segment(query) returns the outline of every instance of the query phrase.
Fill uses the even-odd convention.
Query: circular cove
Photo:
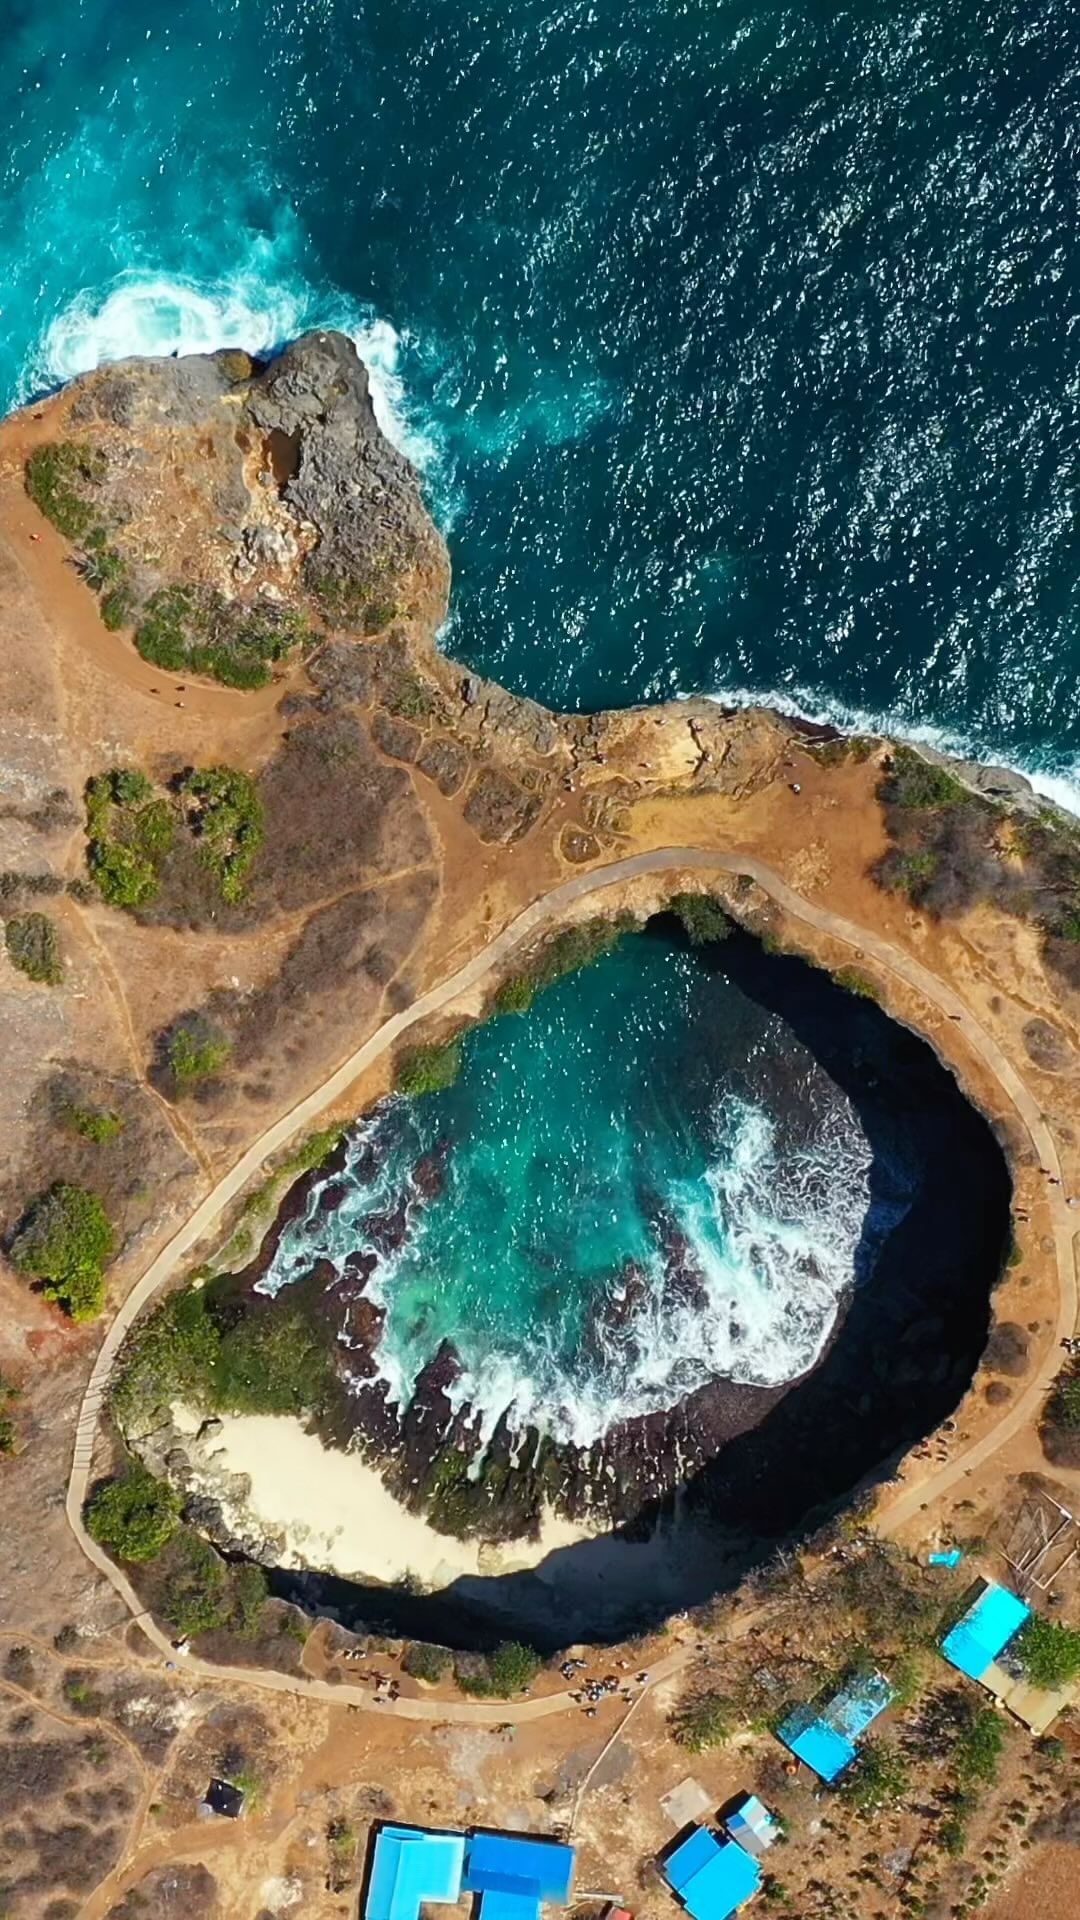
[[[1010,1178],[994,1135],[925,1043],[803,960],[769,953],[745,932],[697,949],[667,915],[539,995],[527,1013],[497,1017],[466,1035],[457,1081],[423,1097],[390,1096],[352,1128],[328,1162],[293,1185],[257,1257],[208,1289],[223,1326],[303,1313],[330,1353],[335,1388],[306,1419],[225,1415],[210,1452],[250,1493],[216,1508],[216,1538],[271,1565],[279,1590],[366,1624],[458,1645],[481,1645],[511,1628],[545,1647],[618,1636],[709,1598],[893,1465],[955,1408],[979,1363],[1007,1240]]]

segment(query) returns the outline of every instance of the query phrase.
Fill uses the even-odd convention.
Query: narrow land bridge
[[[531,935],[579,899],[644,875],[675,871],[718,872],[751,878],[786,912],[849,947],[913,989],[948,1018],[999,1083],[1031,1138],[1040,1165],[1061,1177],[1056,1144],[1038,1103],[995,1040],[948,985],[892,943],[804,899],[765,863],[749,855],[678,846],[639,853],[577,875],[535,901],[455,973],[391,1017],[320,1086],[271,1126],[204,1198],[134,1286],[110,1326],[94,1364],[80,1408],[66,1502],[67,1517],[83,1553],[113,1586],[150,1642],[167,1661],[176,1662],[172,1643],[145,1610],[131,1583],[85,1529],[83,1518],[98,1422],[113,1365],[132,1324],[151,1299],[173,1279],[183,1259],[216,1228],[227,1206],[262,1169],[265,1161],[291,1143],[409,1030],[450,1006],[499,967]],[[1060,1341],[1075,1331],[1078,1306],[1072,1223],[1060,1183],[1049,1192],[1058,1280],[1057,1319],[1045,1358],[1008,1410],[986,1435],[923,1481],[906,1489],[889,1507],[878,1527],[890,1534],[978,1466],[1035,1419],[1058,1370]],[[268,1670],[225,1666],[189,1657],[182,1662],[185,1673],[418,1720],[493,1725],[541,1718],[574,1707],[568,1691],[510,1703],[401,1698],[376,1705],[366,1689]],[[655,1664],[648,1675],[650,1687],[677,1672],[690,1658],[681,1648]]]

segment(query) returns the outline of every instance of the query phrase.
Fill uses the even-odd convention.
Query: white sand
[[[443,1535],[399,1504],[387,1490],[378,1473],[353,1454],[331,1451],[290,1416],[258,1416],[225,1416],[206,1450],[215,1467],[247,1476],[251,1488],[244,1506],[267,1529],[284,1534],[288,1551],[281,1559],[350,1577],[393,1583],[409,1577],[426,1590],[440,1589],[463,1576],[488,1576],[533,1567],[554,1551],[590,1537],[589,1530],[546,1513],[539,1538],[495,1545]]]

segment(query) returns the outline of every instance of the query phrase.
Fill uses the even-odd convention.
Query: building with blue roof
[[[460,1898],[466,1842],[463,1833],[427,1830],[389,1824],[379,1828],[375,1838],[364,1908],[365,1920],[417,1920],[423,1902],[454,1903]]]
[[[466,1848],[462,1890],[479,1895],[479,1920],[538,1920],[542,1901],[565,1904],[569,1897],[575,1855],[572,1847],[539,1836],[478,1831],[469,1835]]]
[[[854,1677],[824,1705],[804,1705],[794,1710],[777,1729],[779,1739],[822,1779],[832,1783],[857,1757],[856,1740],[889,1704],[894,1692],[883,1674],[873,1671]]]
[[[722,1841],[705,1828],[696,1827],[660,1862],[664,1875],[680,1903],[694,1920],[726,1920],[760,1889],[761,1871],[758,1860],[732,1839]]]
[[[982,1680],[1004,1649],[1030,1616],[1031,1608],[1011,1591],[993,1582],[987,1581],[976,1599],[942,1640],[941,1653],[953,1666],[972,1679]]]
[[[731,1838],[756,1857],[767,1851],[777,1838],[779,1831],[776,1820],[757,1795],[747,1793],[724,1818],[724,1825]]]

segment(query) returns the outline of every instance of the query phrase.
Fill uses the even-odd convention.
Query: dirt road
[[[83,1552],[113,1585],[152,1644],[170,1661],[176,1657],[168,1639],[147,1615],[128,1579],[86,1532],[82,1517],[92,1463],[97,1424],[114,1361],[131,1326],[153,1296],[172,1280],[185,1256],[215,1228],[228,1206],[261,1171],[264,1162],[314,1126],[327,1107],[409,1030],[451,1006],[501,965],[530,935],[577,900],[644,875],[668,872],[720,872],[751,877],[785,911],[852,949],[854,954],[907,984],[951,1021],[970,1049],[994,1075],[1030,1136],[1041,1165],[1060,1176],[1057,1148],[1038,1103],[998,1045],[954,991],[912,957],[884,939],[803,898],[766,864],[751,856],[689,847],[674,847],[640,853],[575,876],[530,905],[464,966],[391,1017],[324,1082],[267,1130],[203,1200],[132,1289],[109,1328],[94,1365],[79,1413],[66,1505],[68,1520]],[[1072,1215],[1066,1210],[1063,1187],[1056,1186],[1050,1198],[1058,1276],[1057,1322],[1046,1355],[996,1426],[978,1442],[895,1499],[879,1524],[891,1534],[1034,1420],[1059,1367],[1059,1340],[1074,1332],[1078,1315]],[[512,1705],[399,1698],[376,1709],[370,1693],[352,1687],[243,1668],[219,1667],[187,1658],[185,1670],[409,1718],[499,1725],[511,1710],[516,1720],[539,1718],[571,1706],[568,1694],[557,1694]],[[686,1656],[675,1653],[653,1671],[653,1681],[677,1670]]]

